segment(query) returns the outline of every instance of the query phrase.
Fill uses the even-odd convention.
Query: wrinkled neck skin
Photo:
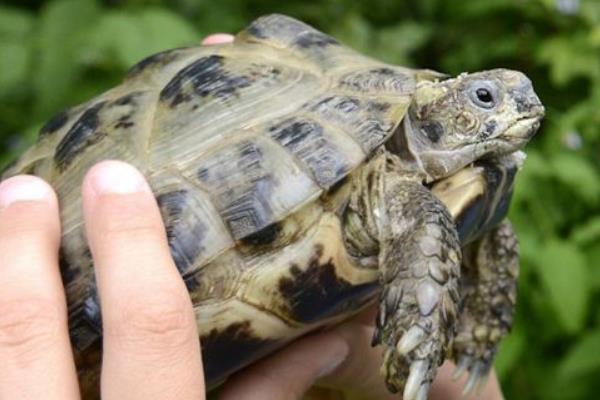
[[[431,143],[425,134],[418,129],[419,123],[415,120],[414,116],[409,114],[402,122],[390,140],[388,148],[391,152],[397,155],[401,160],[403,169],[412,173],[421,175],[424,182],[429,183],[451,175],[481,157],[476,150],[475,146],[466,146],[462,149],[442,150],[438,150],[433,148]]]
[[[451,175],[461,169],[480,158],[486,152],[478,151],[477,146],[466,146],[462,149],[442,150],[437,150],[433,148],[428,138],[419,130],[417,121],[415,121],[413,116],[409,114],[402,122],[386,146],[389,151],[398,156],[401,162],[401,167],[403,171],[420,176],[424,182],[429,183]]]

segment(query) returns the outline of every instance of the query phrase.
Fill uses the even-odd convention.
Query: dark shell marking
[[[206,159],[202,161],[203,165],[198,171],[198,178],[201,183],[209,188],[216,200],[215,204],[235,239],[240,239],[263,228],[272,221],[272,211],[270,203],[271,192],[276,184],[269,169],[264,164],[263,152],[254,142],[246,140],[237,144],[237,155],[233,156],[226,148],[223,153],[215,152]]]
[[[184,276],[192,269],[194,262],[205,249],[202,243],[209,227],[201,220],[190,205],[190,201],[186,190],[176,190],[171,192],[162,194],[156,197],[164,220],[169,245],[173,259],[180,273]]]
[[[351,89],[360,93],[372,93],[376,94],[391,93],[389,94],[397,93],[401,95],[405,95],[411,92],[415,81],[408,75],[389,68],[379,68],[366,71],[354,72],[345,75],[340,81],[339,86]]]
[[[102,101],[87,109],[74,124],[69,130],[57,146],[54,157],[55,162],[60,170],[64,169],[74,160],[77,155],[85,150],[89,146],[101,139],[102,134],[97,134],[96,130],[100,124],[99,112],[106,102]]]
[[[282,229],[281,223],[272,223],[264,228],[252,234],[245,237],[241,240],[241,243],[248,246],[263,246],[271,244],[276,241]]]
[[[63,171],[81,154],[108,135],[112,128],[113,131],[129,131],[134,125],[133,121],[139,109],[137,98],[143,94],[142,92],[135,92],[130,94],[116,99],[112,101],[101,101],[91,106],[81,114],[77,120],[70,128],[57,146],[54,156],[54,160],[58,169]]]
[[[291,277],[285,277],[281,278],[278,285],[282,298],[286,300],[289,311],[288,315],[299,322],[306,323],[321,321],[336,315],[341,315],[351,310],[357,310],[362,305],[366,304],[379,289],[379,283],[375,281],[362,284],[353,284],[341,278],[337,274],[331,259],[322,261],[323,247],[318,243],[315,247],[315,253],[306,269],[302,269],[297,265],[290,265]]]
[[[341,95],[336,95],[317,100],[313,105],[308,104],[307,107],[311,112],[321,117],[325,120],[335,124],[341,128],[357,142],[362,147],[365,154],[369,154],[376,148],[382,145],[391,133],[393,125],[384,113],[391,107],[386,103],[375,103],[371,101],[361,101],[357,97]]]
[[[272,78],[280,73],[279,69],[253,64],[246,75],[235,74],[226,68],[224,56],[212,55],[198,59],[178,72],[160,93],[160,100],[169,103],[172,108],[184,102],[188,102],[196,96],[204,97],[211,96],[221,99],[236,95],[238,90],[251,86],[258,78]]]
[[[85,299],[83,303],[82,315],[88,324],[100,335],[102,332],[102,321],[100,305],[96,287],[94,285],[90,287],[90,296]]]
[[[312,120],[296,118],[292,118],[269,128],[270,136],[294,155],[309,169],[320,187],[327,189],[344,177],[353,167],[351,163],[346,160],[345,152],[338,148],[332,140],[326,136],[323,126]]]
[[[55,115],[40,129],[38,139],[39,140],[47,136],[48,136],[62,128],[69,120],[69,110],[67,109]]]
[[[65,252],[62,246],[59,251],[59,269],[61,276],[63,282],[72,282],[76,280],[81,274],[81,269],[66,260]]]
[[[320,32],[315,31],[313,32],[307,32],[296,39],[297,40],[293,43],[297,46],[303,48],[319,47],[321,48],[333,45],[339,45],[339,42],[332,37],[324,34]]]
[[[205,380],[209,387],[213,386],[221,381],[234,372],[260,358],[272,351],[277,345],[277,341],[260,338],[252,329],[249,321],[244,321],[231,324],[225,330],[218,330],[214,329],[200,338],[202,352]]]
[[[154,68],[158,66],[163,66],[175,60],[185,49],[170,49],[165,51],[157,53],[147,57],[133,66],[127,73],[127,78],[133,78],[140,74],[144,71],[148,69]]]
[[[254,21],[246,28],[245,32],[252,37],[261,40],[270,39],[274,44],[278,43],[286,47],[296,47],[300,49],[323,48],[330,46],[338,46],[339,42],[335,39],[302,22],[286,16],[274,14],[262,17]]]

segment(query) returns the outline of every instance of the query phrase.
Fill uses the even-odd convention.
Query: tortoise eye
[[[496,92],[493,86],[485,82],[481,82],[470,89],[470,97],[473,103],[478,107],[486,109],[490,109],[496,106],[497,101],[496,97]]]
[[[484,88],[481,88],[476,90],[476,95],[479,101],[483,103],[493,103],[493,98],[491,94],[488,90]]]

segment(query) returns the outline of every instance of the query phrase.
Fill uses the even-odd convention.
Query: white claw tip
[[[428,398],[429,391],[430,387],[430,384],[423,384],[420,389],[416,400],[427,400]]]
[[[419,393],[420,389],[424,383],[425,377],[427,373],[428,369],[428,362],[423,360],[419,360],[412,363],[410,367],[410,372],[404,389],[403,396],[403,400],[416,400]]]
[[[477,364],[472,368],[470,375],[466,384],[465,385],[462,393],[465,397],[471,394],[478,385],[482,377],[481,374],[482,367],[479,363],[475,363]]]
[[[453,381],[457,381],[464,373],[468,368],[470,364],[470,358],[466,357],[464,357],[460,359],[458,364],[453,373],[452,378]]]

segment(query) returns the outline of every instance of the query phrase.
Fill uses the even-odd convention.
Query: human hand
[[[101,389],[103,399],[201,399],[205,397],[202,367],[197,330],[190,299],[171,257],[159,211],[150,189],[139,172],[123,162],[108,161],[98,164],[90,170],[83,183],[83,210],[88,242],[94,259],[96,278],[101,301],[104,332]],[[60,239],[60,225],[57,199],[51,188],[39,178],[19,175],[0,184],[0,361],[0,399],[50,399],[71,400],[80,398],[68,333],[66,303],[58,266],[58,250]]]

